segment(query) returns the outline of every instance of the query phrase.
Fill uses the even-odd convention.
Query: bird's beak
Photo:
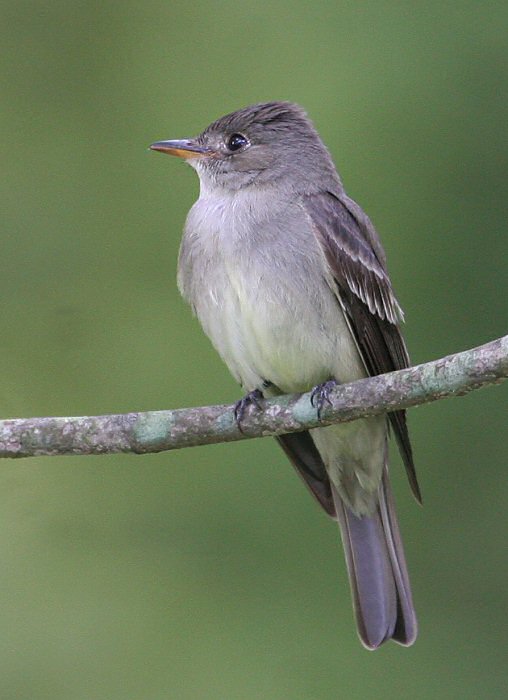
[[[150,145],[150,149],[153,150],[158,151],[186,159],[196,158],[208,155],[212,152],[211,149],[202,146],[192,139],[185,139],[181,140],[169,140],[156,142]]]

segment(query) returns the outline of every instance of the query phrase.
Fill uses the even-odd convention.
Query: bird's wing
[[[399,327],[403,314],[394,294],[386,268],[384,253],[375,230],[370,221],[357,204],[341,193],[337,194],[326,191],[303,197],[303,205],[312,222],[314,231],[323,251],[336,287],[339,299],[369,375],[376,375],[407,367],[411,362]],[[421,503],[421,495],[416,475],[407,426],[405,411],[393,411],[389,416],[406,469],[410,485],[415,498]]]

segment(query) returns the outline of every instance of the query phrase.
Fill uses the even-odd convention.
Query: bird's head
[[[236,191],[252,185],[263,186],[279,184],[290,189],[308,190],[324,177],[338,178],[327,150],[303,109],[297,105],[287,102],[270,102],[250,106],[222,117],[211,124],[197,137],[188,139],[161,141],[151,144],[150,149],[184,158],[198,173],[203,187],[210,190],[219,188]]]

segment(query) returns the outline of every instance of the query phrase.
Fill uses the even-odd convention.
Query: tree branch
[[[323,407],[320,421],[310,400],[310,393],[280,396],[263,402],[264,411],[253,407],[247,410],[240,431],[234,419],[234,405],[229,405],[87,417],[53,417],[0,420],[0,457],[23,457],[49,455],[74,455],[120,453],[152,453],[179,448],[294,432],[329,424],[349,421],[398,409],[403,409],[448,397],[461,395],[485,385],[499,383],[508,377],[508,335],[482,346],[414,367],[338,386],[330,393],[330,405]]]

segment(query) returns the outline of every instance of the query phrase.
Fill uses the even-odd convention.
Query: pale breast
[[[235,378],[248,390],[259,387],[265,379],[285,392],[305,390],[333,376],[344,382],[363,376],[364,372],[339,304],[326,279],[324,259],[306,217],[297,205],[284,201],[262,200],[258,193],[252,196],[208,197],[198,200],[189,214],[179,259],[179,286],[183,295],[192,306],[205,331]]]

